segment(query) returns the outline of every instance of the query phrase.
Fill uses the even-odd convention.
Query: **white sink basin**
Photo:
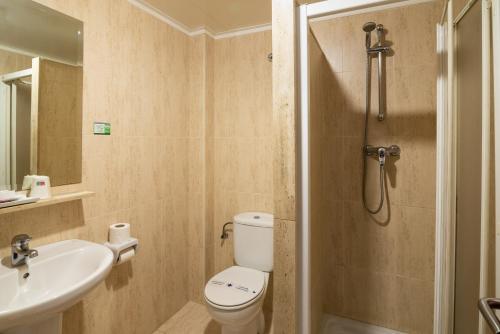
[[[39,253],[38,257],[29,260],[29,264],[14,268],[10,267],[10,261],[5,258],[0,266],[0,332],[22,325],[39,321],[55,316],[79,301],[87,293],[102,281],[110,271],[113,263],[113,253],[105,246],[87,241],[77,240],[67,240],[39,247],[34,247]]]

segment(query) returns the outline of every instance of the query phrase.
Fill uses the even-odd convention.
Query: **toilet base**
[[[264,315],[262,310],[260,310],[256,317],[250,321],[250,322],[243,326],[227,325],[222,325],[221,334],[264,334],[265,328],[265,320]]]

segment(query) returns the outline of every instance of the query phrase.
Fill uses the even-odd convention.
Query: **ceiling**
[[[193,32],[197,30],[204,29],[214,34],[219,34],[232,31],[269,24],[271,23],[271,0],[139,0],[143,3],[152,7],[163,14],[169,17],[186,28],[186,30]]]

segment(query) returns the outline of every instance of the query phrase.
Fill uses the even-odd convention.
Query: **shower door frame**
[[[0,120],[0,130],[5,129],[5,133],[0,133],[0,154],[0,160],[1,167],[4,171],[3,175],[0,179],[0,190],[10,190],[11,184],[11,157],[10,151],[11,144],[10,140],[11,134],[10,135],[11,125],[10,127],[11,121],[10,122],[11,115],[10,108],[11,90],[10,86],[4,83],[0,79],[0,101],[2,104],[0,108],[2,112],[0,112],[0,117],[3,117]],[[8,185],[8,189],[6,188]]]
[[[298,76],[298,121],[297,156],[298,160],[297,169],[297,186],[299,195],[297,199],[297,213],[298,221],[296,233],[297,245],[296,249],[297,269],[296,273],[297,299],[297,328],[299,334],[309,334],[311,330],[311,295],[310,236],[311,232],[310,219],[310,174],[309,137],[309,98],[310,94],[309,75],[308,34],[309,20],[327,17],[350,15],[395,7],[435,1],[437,0],[353,0],[347,1],[328,0],[320,2],[297,6],[296,18],[297,61],[296,65]],[[435,299],[434,333],[445,334],[437,331],[448,318],[442,315],[441,307],[448,311],[447,299],[449,295],[445,289],[449,278],[449,265],[451,261],[448,257],[446,245],[437,238],[438,234],[449,233],[444,228],[443,220],[440,218],[445,209],[442,204],[449,200],[450,191],[443,196],[441,190],[438,186],[442,180],[437,179],[436,190],[436,256],[436,270],[440,266],[436,273],[436,279],[441,284],[436,284]],[[447,124],[449,113],[445,113],[452,105],[449,92],[445,91],[438,91],[438,103],[441,101],[445,102],[445,108],[437,108],[437,119],[445,121],[438,124],[437,133],[438,140],[443,134],[450,135],[443,132]],[[444,165],[440,166],[438,161],[437,171],[439,175],[444,176],[446,161],[441,161]],[[437,141],[439,154],[449,141],[441,142]],[[445,84],[445,88],[450,89]],[[496,196],[498,201],[500,196]]]
[[[492,232],[495,233],[495,291],[496,297],[500,296],[500,255],[500,232],[499,228],[500,224],[500,195],[499,197],[500,189],[500,164],[497,159],[500,155],[500,131],[497,130],[500,129],[500,0],[491,0],[491,17],[493,58],[493,91],[494,117],[493,122],[496,130],[494,135],[495,151],[495,231]]]
[[[434,334],[453,333],[454,329],[456,228],[456,213],[457,141],[457,82],[456,45],[457,41],[456,26],[477,1],[481,7],[482,25],[481,55],[482,59],[481,134],[481,194],[480,245],[480,280],[479,293],[480,297],[486,297],[487,292],[490,257],[489,241],[495,232],[490,229],[490,170],[491,110],[491,84],[492,80],[490,52],[496,41],[491,42],[490,35],[497,36],[497,49],[498,45],[500,24],[492,24],[490,16],[492,12],[492,2],[498,4],[498,0],[469,0],[455,18],[453,14],[453,0],[448,0],[444,6],[441,21],[438,25],[438,45],[445,54],[444,58],[440,53],[440,65],[438,81],[437,136],[437,150],[436,237]],[[478,333],[483,334],[490,332],[480,316],[478,326]],[[499,153],[500,139],[498,130],[495,135],[495,150]],[[496,212],[500,212],[500,202],[497,195],[495,206]],[[499,164],[495,162],[495,175],[499,175]],[[496,177],[496,189],[500,189],[500,179]],[[494,105],[496,115],[500,110],[498,103]],[[500,62],[494,58],[497,70]],[[495,116],[495,122],[500,121]]]
[[[30,126],[31,130],[30,137],[30,174],[36,174],[37,166],[37,150],[38,134],[36,126],[37,126],[38,96],[38,76],[36,76],[36,83],[34,80],[35,78],[33,68],[29,68],[27,69],[0,75],[0,82],[2,85],[1,89],[3,90],[2,94],[7,94],[4,106],[1,107],[8,111],[9,117],[10,127],[8,135],[10,137],[8,141],[9,157],[8,163],[10,168],[9,175],[11,189],[16,183],[16,160],[12,158],[12,152],[17,151],[16,132],[16,125],[17,119],[14,111],[17,109],[16,104],[17,89],[15,84],[11,84],[9,88],[9,83],[19,79],[30,77],[32,80],[30,110],[31,108],[31,119]],[[34,58],[32,62],[33,65],[38,58]]]
[[[453,0],[445,2],[441,19],[437,26],[437,37],[438,69],[437,88],[436,151],[436,207],[435,264],[434,329],[433,334],[448,333],[453,333],[454,319],[455,279],[455,250],[456,228],[456,169],[457,153],[456,136],[457,130],[455,93],[456,85],[456,69],[454,52],[455,48],[455,43],[453,19]]]

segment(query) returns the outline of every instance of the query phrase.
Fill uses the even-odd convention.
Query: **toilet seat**
[[[265,273],[254,269],[236,266],[233,266],[217,274],[210,279],[206,285],[205,290],[205,297],[207,301],[215,307],[219,307],[225,309],[240,309],[249,305],[256,301],[262,294],[265,289],[266,280]]]

